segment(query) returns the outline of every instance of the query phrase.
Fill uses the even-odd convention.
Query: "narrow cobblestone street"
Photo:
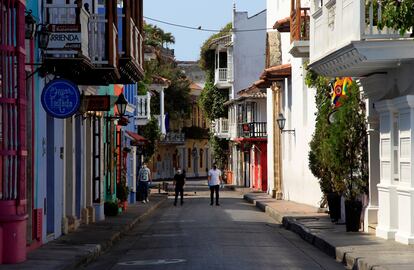
[[[185,189],[185,202],[183,206],[173,206],[173,197],[167,201],[145,221],[137,226],[111,250],[95,262],[84,268],[89,269],[219,269],[345,269],[342,265],[305,242],[293,233],[284,229],[265,214],[243,200],[241,195],[234,191],[221,191],[220,206],[210,206],[207,189],[205,181],[191,181]]]

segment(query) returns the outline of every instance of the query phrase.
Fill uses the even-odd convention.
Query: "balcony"
[[[142,79],[144,75],[144,70],[143,66],[144,62],[143,41],[142,35],[139,29],[133,19],[130,17],[126,19],[127,22],[125,31],[124,36],[125,43],[123,45],[126,51],[122,53],[119,60],[121,76],[121,82],[126,84],[127,83],[133,83]]]
[[[381,6],[374,11],[374,0],[364,1],[366,0],[330,0],[319,8],[312,10],[311,26],[310,63],[310,67],[317,72],[326,76],[351,76],[360,77],[379,72],[384,72],[391,68],[395,68],[400,63],[406,60],[412,60],[414,57],[414,44],[413,40],[408,34],[404,36],[400,36],[397,31],[385,28],[381,30],[378,28],[376,22],[382,17]]]
[[[159,144],[184,144],[185,142],[185,134],[181,132],[169,132],[162,136],[161,138],[159,142],[161,143]]]
[[[310,7],[301,7],[301,0],[291,0],[290,26],[291,43],[290,52],[294,57],[309,57],[309,37],[310,31],[309,27],[310,23],[310,16],[309,18],[310,11]]]
[[[215,71],[215,86],[222,89],[231,87],[232,75],[231,69],[227,67],[225,68],[217,68]]]
[[[95,85],[109,84],[116,81],[119,77],[116,60],[118,55],[116,43],[117,33],[117,29],[113,21],[113,17],[109,15],[107,17],[102,14],[90,14],[82,5],[80,0],[78,4],[68,4],[44,3],[45,17],[45,23],[49,25],[49,29],[51,32],[50,40],[47,48],[44,52],[44,58],[45,66],[48,72],[64,77],[78,84]]]
[[[229,123],[228,119],[223,118],[219,118],[212,123],[212,131],[214,134],[216,136],[220,138],[229,138]]]
[[[239,138],[266,138],[267,136],[267,122],[252,122],[248,123],[240,123],[238,124],[237,133]]]
[[[140,95],[136,96],[136,108],[135,121],[135,125],[139,125],[138,126],[147,124],[151,117],[150,112],[150,94],[146,94],[148,95]]]

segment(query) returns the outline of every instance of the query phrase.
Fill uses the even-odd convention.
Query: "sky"
[[[196,28],[200,26],[205,29],[220,29],[231,21],[232,16],[233,0],[144,0],[144,17],[154,18],[155,19],[172,23],[184,25]],[[147,23],[155,24],[167,32],[171,32],[174,36],[176,40],[176,44],[168,46],[175,50],[175,55],[177,60],[182,61],[198,60],[201,46],[206,39],[214,33],[180,28],[153,21],[147,18],[144,18]],[[266,8],[266,0],[236,0],[236,11],[247,11],[250,17]]]

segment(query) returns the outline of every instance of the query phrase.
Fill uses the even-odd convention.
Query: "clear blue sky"
[[[219,29],[231,21],[232,13],[233,0],[144,0],[144,16],[169,22],[194,27],[201,27],[207,29]],[[155,24],[167,32],[171,32],[176,37],[176,44],[169,47],[175,49],[176,60],[198,60],[200,47],[207,38],[214,33],[183,29],[156,22],[146,19],[147,23]],[[266,0],[236,0],[236,7],[237,11],[248,11],[250,17],[266,8]]]

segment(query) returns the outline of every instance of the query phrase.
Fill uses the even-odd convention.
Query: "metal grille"
[[[13,0],[0,0],[0,90],[0,200],[11,200],[15,199],[24,200],[26,191],[25,183],[26,177],[26,161],[27,157],[26,142],[26,117],[27,97],[25,91],[25,75],[24,64],[25,60],[24,19],[24,13],[25,7],[21,1]]]

